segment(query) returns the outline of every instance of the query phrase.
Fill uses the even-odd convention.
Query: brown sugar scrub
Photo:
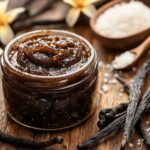
[[[3,87],[5,103],[7,111],[11,118],[17,122],[25,126],[36,129],[47,130],[55,130],[68,128],[78,124],[87,119],[93,111],[95,102],[92,98],[92,94],[95,89],[95,87],[97,76],[97,59],[96,52],[88,41],[78,35],[66,31],[56,30],[40,30],[27,33],[16,38],[8,44],[3,55],[1,63],[3,74]]]
[[[21,41],[20,41],[12,46],[9,56],[9,60],[12,65],[20,70],[31,74],[47,76],[56,76],[65,74],[70,73],[82,67],[87,61],[90,57],[91,54],[90,49],[85,43],[81,40],[74,39],[70,37],[66,37],[59,35],[52,35],[49,33],[42,35],[32,35],[31,37],[27,37]]]

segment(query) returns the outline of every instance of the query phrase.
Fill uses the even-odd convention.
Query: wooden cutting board
[[[60,145],[53,146],[45,149],[54,150],[76,150],[76,145],[87,139],[99,131],[97,126],[98,114],[101,109],[108,107],[113,107],[123,102],[128,102],[128,97],[125,93],[122,95],[120,94],[120,90],[122,87],[122,85],[118,83],[116,84],[111,84],[109,87],[109,91],[103,94],[99,92],[103,84],[103,80],[106,73],[113,79],[114,74],[109,70],[107,65],[99,67],[99,72],[98,77],[97,88],[93,99],[96,100],[96,105],[95,110],[93,114],[87,121],[80,125],[71,129],[63,131],[57,132],[42,132],[33,130],[23,127],[19,125],[13,121],[7,116],[5,107],[4,102],[1,81],[1,76],[0,79],[0,129],[4,132],[8,133],[15,136],[27,138],[33,140],[40,141],[44,141],[52,137],[59,135],[64,138],[64,143]],[[66,27],[58,26],[59,28],[71,31],[81,35],[89,40],[92,44],[97,52],[99,61],[103,61],[106,64],[111,62],[116,55],[120,53],[115,50],[108,50],[102,47],[100,42],[93,33],[89,27],[88,23],[78,24],[78,25],[71,29]],[[93,150],[119,150],[123,131],[121,130],[110,136],[101,142],[96,146],[91,149]],[[131,141],[134,145],[134,150],[148,150],[143,143],[142,147],[137,145],[137,140],[141,137],[135,133],[134,134],[131,139]],[[26,148],[19,148],[14,145],[10,145],[0,141],[0,150],[22,150]],[[137,69],[136,68],[134,72],[132,69],[127,71],[122,72],[123,77],[129,80],[133,78],[135,74]],[[150,58],[150,53],[146,53],[141,59],[137,67],[141,66],[145,60]],[[29,31],[37,29],[46,28],[53,28],[54,26],[40,26],[27,30]],[[146,116],[148,117],[142,119],[146,122],[146,120],[150,120],[150,116]],[[147,80],[146,84],[150,86],[150,80]],[[12,2],[17,4],[17,0]],[[146,126],[150,126],[150,123],[149,125]],[[131,148],[126,148],[129,149]]]

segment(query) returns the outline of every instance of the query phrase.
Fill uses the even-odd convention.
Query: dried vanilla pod
[[[121,145],[122,149],[125,147],[129,139],[131,131],[131,126],[133,122],[133,121],[136,111],[138,104],[141,94],[141,90],[144,83],[144,80],[146,76],[150,71],[150,61],[149,61],[145,63],[144,64],[139,70],[136,76],[132,87],[131,90],[129,97],[129,105],[127,110],[127,114],[126,118],[124,131],[123,136],[122,143]]]
[[[28,139],[16,137],[9,135],[0,131],[0,140],[6,142],[10,144],[13,144],[18,146],[23,147],[34,149],[37,149],[46,147],[56,144],[61,144],[63,141],[64,140],[60,137],[55,137],[49,140],[44,142],[32,141]]]
[[[141,116],[144,112],[148,103],[150,103],[150,88],[148,88],[148,89],[145,93],[143,97],[141,102],[140,103],[138,107],[134,118],[131,126],[131,133],[132,131],[132,130],[140,118]]]
[[[126,114],[125,114],[120,117],[116,119],[106,127],[104,128],[92,137],[88,139],[82,143],[77,146],[78,150],[84,150],[89,148],[90,147],[91,147],[96,144],[101,140],[109,135],[113,132],[117,130],[122,127],[123,127],[125,120]]]
[[[106,126],[118,117],[124,113],[125,113],[128,106],[128,103],[123,103],[119,104],[119,105],[112,109],[107,109],[107,108],[100,111],[99,116],[99,120],[97,124],[99,128],[104,128]]]
[[[126,114],[123,114],[114,120],[104,128],[92,137],[86,140],[82,143],[77,146],[78,150],[85,150],[91,148],[95,145],[99,143],[101,140],[105,138],[112,133],[116,131],[122,127],[123,127],[125,122],[126,116]],[[144,111],[144,113],[150,112],[150,103],[148,103]]]

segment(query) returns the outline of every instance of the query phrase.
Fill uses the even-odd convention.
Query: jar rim
[[[96,53],[93,47],[88,40],[87,40],[83,37],[79,35],[78,35],[75,33],[63,30],[54,30],[48,29],[44,29],[42,30],[37,30],[29,32],[22,34],[19,36],[18,36],[8,43],[8,45],[7,45],[3,54],[3,58],[6,64],[10,67],[17,73],[19,74],[17,75],[23,75],[30,78],[49,79],[65,78],[70,76],[76,74],[80,73],[82,70],[86,70],[86,69],[88,66],[96,56]],[[78,69],[69,73],[55,76],[50,76],[36,75],[25,72],[23,72],[15,67],[11,64],[8,58],[8,55],[10,48],[14,43],[27,36],[30,35],[38,33],[41,33],[44,32],[42,33],[47,32],[58,33],[56,34],[60,33],[60,35],[62,34],[66,34],[82,40],[84,42],[85,42],[90,49],[91,55],[87,62],[86,61],[85,65]]]

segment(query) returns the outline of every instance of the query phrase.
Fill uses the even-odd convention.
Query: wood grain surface
[[[128,102],[128,97],[126,94],[120,95],[120,90],[123,86],[119,83],[110,85],[110,89],[107,93],[101,94],[99,92],[103,84],[104,76],[107,72],[112,79],[114,75],[110,70],[107,65],[104,66],[99,67],[99,72],[98,77],[97,88],[94,97],[96,101],[96,105],[95,110],[92,116],[85,122],[78,126],[68,130],[56,132],[42,132],[33,130],[23,127],[19,125],[13,121],[7,116],[5,107],[4,102],[1,81],[1,76],[0,79],[0,130],[15,136],[22,137],[37,141],[44,141],[54,136],[59,135],[64,138],[64,143],[60,145],[56,145],[45,149],[52,150],[76,150],[76,145],[87,139],[99,131],[97,126],[98,114],[101,109],[108,107],[113,107],[123,102]],[[103,61],[106,65],[107,64],[111,62],[115,56],[121,52],[114,50],[110,50],[103,48],[100,42],[92,31],[87,22],[77,24],[74,28],[69,28],[65,26],[55,26],[55,27],[66,30],[71,31],[83,36],[90,41],[97,52],[99,61]],[[95,147],[92,148],[92,150],[119,150],[123,131],[121,130],[110,136],[106,139],[101,142]],[[122,76],[129,81],[133,78],[136,73],[138,67],[142,64],[148,59],[150,58],[150,53],[147,52],[140,60],[136,67],[134,71],[132,69],[128,70],[122,72]],[[134,145],[134,150],[149,150],[145,147],[144,143],[140,146],[137,145],[137,139],[142,138],[134,132],[131,138],[131,141]],[[10,145],[0,141],[0,150],[25,150],[25,148],[16,147],[15,145]],[[26,30],[29,31],[43,28],[54,29],[54,26],[40,26],[30,29]],[[150,120],[150,116],[146,116],[142,119],[145,124],[146,120]],[[147,86],[150,85],[150,80],[147,79],[145,83]],[[12,4],[16,3],[20,0],[12,1]],[[40,16],[43,17],[44,15]],[[131,148],[126,148],[129,149]]]

